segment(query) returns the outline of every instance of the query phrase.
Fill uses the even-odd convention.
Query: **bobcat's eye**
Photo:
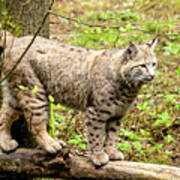
[[[155,61],[152,65],[154,68],[156,65]]]
[[[140,66],[144,68],[146,68],[146,64],[141,64]]]

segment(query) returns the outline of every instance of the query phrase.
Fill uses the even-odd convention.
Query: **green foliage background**
[[[144,85],[133,107],[124,119],[120,132],[118,148],[125,153],[126,160],[141,161],[151,163],[165,164],[179,166],[180,162],[180,1],[178,0],[120,0],[76,0],[72,1],[56,1],[53,12],[76,19],[77,22],[67,20],[51,15],[51,38],[60,40],[65,43],[96,49],[124,48],[131,42],[139,44],[150,40],[160,33],[159,43],[155,51],[159,62],[156,78],[151,84]],[[84,118],[82,114],[62,106],[53,104],[53,99],[51,99],[51,121],[52,119],[56,127],[52,127],[51,131],[58,138],[64,139],[70,147],[76,147],[82,154],[86,149],[87,140],[85,134]],[[0,20],[2,29],[7,24],[11,32],[20,32],[20,28],[15,26],[8,15],[5,9],[1,5]],[[82,22],[99,26],[92,27],[81,24]]]

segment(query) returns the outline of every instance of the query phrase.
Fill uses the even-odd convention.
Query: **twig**
[[[107,29],[105,28],[114,29],[119,29],[122,27],[120,26],[109,26],[97,24],[89,24],[73,18],[67,17],[63,15],[50,11],[49,12],[49,13],[55,16],[60,17],[63,19],[74,22],[78,24],[84,25],[89,27],[100,28]],[[132,31],[137,31],[149,34],[154,34],[154,32],[152,32],[140,29],[134,28],[133,27]],[[172,35],[176,36],[180,36],[180,34],[178,33],[161,34],[160,33],[157,35],[162,36],[172,36]],[[148,24],[156,24],[154,23],[145,23]],[[166,23],[162,23],[160,24],[164,24]],[[145,24],[144,22],[143,24]]]
[[[171,122],[173,124],[177,119],[179,113],[177,112]]]
[[[6,79],[7,79],[8,76],[15,70],[18,65],[22,60],[25,55],[30,48],[33,43],[40,32],[47,18],[50,13],[50,9],[51,10],[54,3],[54,0],[52,0],[48,8],[48,10],[42,19],[42,21],[40,25],[34,35],[30,42],[20,57],[14,65],[11,70],[6,73],[8,74],[5,74],[3,78],[0,80],[0,84]]]

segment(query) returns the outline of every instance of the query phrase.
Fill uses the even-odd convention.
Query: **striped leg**
[[[36,140],[39,145],[46,151],[50,153],[55,153],[60,150],[62,149],[62,147],[66,144],[62,141],[57,141],[50,137],[47,131],[47,124],[49,117],[49,110],[48,99],[42,85],[37,83],[38,88],[39,90],[38,92],[34,94],[29,91],[16,91],[18,100],[20,105],[23,110],[24,115],[28,123],[28,126],[31,133],[32,133]]]
[[[8,152],[16,149],[18,145],[18,143],[13,139],[12,138],[10,133],[10,129],[13,122],[18,119],[19,115],[21,114],[17,104],[17,102],[11,91],[8,86],[7,82],[6,81],[3,85],[2,89],[3,93],[3,101],[2,106],[0,112],[0,146],[3,151]]]
[[[106,129],[106,133],[107,137],[106,138],[106,143],[105,145],[106,151],[108,154],[110,159],[113,160],[123,160],[124,158],[124,156],[122,152],[118,150],[118,146],[119,132],[120,128],[121,120],[122,117],[116,117],[109,119],[107,122]]]

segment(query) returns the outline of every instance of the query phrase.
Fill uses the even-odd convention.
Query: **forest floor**
[[[141,0],[122,1],[112,0],[62,0],[55,3],[53,11],[66,17],[76,19],[74,21],[51,15],[51,38],[66,43],[96,49],[125,48],[131,41],[138,44],[152,40],[158,34],[160,34],[159,42],[155,51],[159,64],[155,80],[148,85],[144,85],[134,105],[123,121],[120,133],[120,140],[118,146],[124,153],[126,160],[180,166],[180,5],[179,0],[173,0],[169,1],[163,0],[147,0],[149,1]],[[82,152],[86,150],[86,145],[87,141],[85,137],[83,118],[82,114],[61,106],[54,106],[54,110],[60,108],[60,113],[55,110],[54,115],[56,122],[56,134],[59,138],[63,138],[70,146],[74,146]],[[90,27],[90,25],[99,25],[95,27]],[[82,25],[86,23],[89,25]]]

